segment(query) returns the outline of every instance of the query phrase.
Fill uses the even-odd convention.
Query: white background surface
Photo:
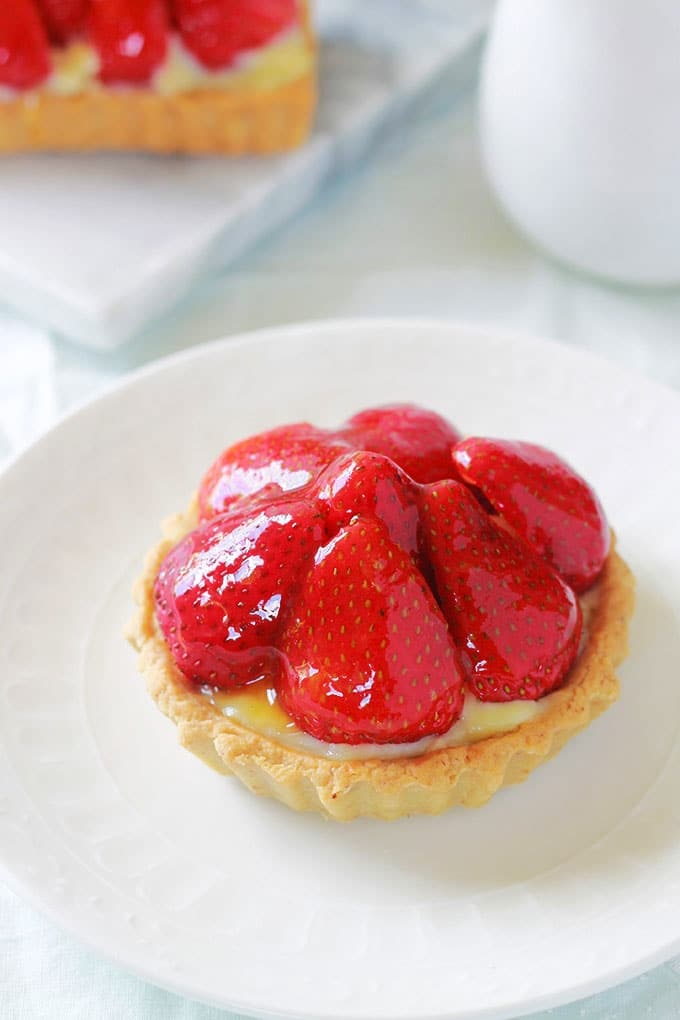
[[[230,273],[204,287],[179,314],[113,356],[87,354],[8,314],[0,321],[0,457],[8,456],[49,425],[61,411],[114,381],[124,370],[189,344],[253,327],[309,318],[364,314],[435,315],[528,330],[595,351],[651,377],[680,386],[680,294],[611,290],[564,272],[531,250],[503,220],[488,194],[478,167],[472,99],[454,99],[454,87],[433,99],[416,124],[395,136],[362,168],[337,183],[294,224],[238,264]],[[25,1020],[103,1017],[214,1019],[222,1014],[161,993],[90,955],[3,889],[0,900],[0,1000],[3,1016]],[[557,1020],[579,1017],[612,1020],[646,1016],[670,1020],[680,1013],[680,980],[671,964],[590,1002],[554,1011]]]

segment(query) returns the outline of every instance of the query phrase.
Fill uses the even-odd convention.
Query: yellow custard
[[[154,76],[153,88],[159,93],[168,95],[197,90],[228,90],[235,87],[246,87],[250,90],[264,90],[275,89],[308,73],[311,69],[314,58],[301,30],[297,28],[288,31],[266,46],[256,51],[242,54],[234,66],[225,71],[207,71],[185,48],[178,37],[174,37],[170,44],[166,61]]]
[[[466,695],[463,712],[459,720],[443,735],[428,736],[412,743],[348,745],[321,741],[300,730],[278,702],[276,691],[263,680],[245,687],[226,692],[208,687],[202,687],[202,694],[226,716],[255,731],[285,745],[315,756],[341,760],[380,758],[416,757],[430,751],[442,748],[469,744],[488,737],[507,732],[540,714],[549,702],[550,696],[537,701],[520,700],[502,703],[482,703],[470,694]]]
[[[170,37],[166,59],[145,88],[163,95],[173,95],[201,90],[227,90],[245,87],[252,91],[275,89],[306,75],[310,71],[314,57],[303,30],[298,26],[281,33],[265,46],[241,54],[233,65],[223,71],[212,71],[202,66],[184,46],[177,34]],[[99,59],[96,51],[88,42],[77,40],[62,48],[52,50],[53,69],[51,75],[39,90],[58,95],[74,95],[103,88],[98,79]],[[133,88],[137,86],[118,85],[118,89]],[[2,93],[14,94],[13,90],[3,88]]]

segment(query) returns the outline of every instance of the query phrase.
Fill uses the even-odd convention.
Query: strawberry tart
[[[129,149],[169,152],[263,153],[284,150],[302,143],[309,133],[316,98],[315,47],[306,0],[4,0],[0,5],[0,153],[37,149],[64,150]]]
[[[454,805],[480,806],[504,785],[519,782],[618,698],[615,669],[626,653],[628,623],[633,607],[633,576],[617,552],[601,503],[587,482],[553,452],[531,443],[463,436],[439,414],[406,404],[362,411],[335,431],[300,423],[272,429],[231,446],[210,467],[188,509],[166,522],[163,540],[149,555],[136,589],[138,610],[129,633],[153,699],[178,726],[180,741],[218,771],[236,776],[257,793],[273,796],[292,807],[346,820],[363,815],[389,819],[415,813],[438,813]]]

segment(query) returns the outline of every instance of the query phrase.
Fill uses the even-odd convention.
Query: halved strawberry
[[[35,0],[51,40],[58,44],[63,44],[84,29],[88,12],[89,0]]]
[[[463,703],[463,674],[446,623],[427,584],[404,551],[394,544],[379,521],[358,517],[316,553],[316,557],[302,577],[297,597],[292,600],[282,621],[280,647],[290,666],[279,679],[279,695],[283,705],[302,729],[323,741],[354,744],[415,741],[426,735],[446,732],[461,714]]]
[[[204,66],[215,70],[229,66],[240,53],[263,46],[285,29],[294,24],[298,16],[298,0],[172,0],[172,8],[185,45]]]
[[[154,592],[157,618],[177,666],[192,682],[226,688],[248,683],[263,676],[276,676],[280,656],[275,650],[280,610],[286,599],[295,595],[299,573],[326,538],[323,526],[313,507],[307,502],[287,498],[259,507],[248,506],[208,521],[185,537],[166,557],[157,576]]]
[[[434,570],[440,603],[459,650],[473,692],[482,701],[534,700],[559,686],[577,656],[582,620],[579,604],[573,591],[524,543],[497,525],[466,487],[451,479],[422,488],[421,507],[426,547]]]
[[[445,419],[434,412],[409,404],[394,404],[387,406],[367,409],[353,416],[339,432],[355,448],[371,451],[391,458],[417,482],[426,483],[453,476],[451,461],[451,449],[461,438],[460,433]]]
[[[283,491],[301,487],[314,480],[322,469],[337,457],[352,450],[363,450],[389,457],[416,481],[426,482],[452,476],[451,450],[461,435],[439,415],[411,405],[392,405],[384,408],[369,409],[351,418],[346,425],[335,431],[318,428],[305,422],[288,425],[255,435],[225,450],[209,469],[201,484],[199,498],[201,517],[206,518],[227,509],[243,496],[255,493],[268,485],[276,484]]]
[[[467,438],[456,446],[453,456],[457,471],[462,480],[478,489],[507,524],[542,557],[578,592],[586,591],[597,579],[609,551],[610,534],[603,508],[593,490],[571,467],[549,450],[533,444],[486,438]]]
[[[230,447],[221,454],[205,475],[199,490],[199,505],[202,518],[206,519],[228,509],[244,496],[260,492],[267,486],[277,486],[281,492],[300,488],[314,479],[323,468],[337,457],[351,449],[345,441],[324,430],[306,423],[295,423],[257,434]]]
[[[418,485],[391,460],[378,454],[360,451],[340,456],[324,469],[308,491],[310,499],[315,499],[320,512],[326,521],[329,533],[333,534],[357,517],[371,518],[384,523],[390,540],[409,553],[421,572],[428,570],[422,554],[422,532],[416,495]]]
[[[149,81],[154,71],[162,64],[167,52],[168,26],[168,15],[164,0],[90,0],[89,30],[90,38],[100,57],[100,79],[106,83],[143,83]]]
[[[49,75],[51,67],[47,35],[31,0],[4,0],[0,5],[0,84],[15,89],[29,89],[39,84]]]

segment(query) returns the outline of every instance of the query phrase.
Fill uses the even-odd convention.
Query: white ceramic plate
[[[680,949],[680,682],[680,473],[680,400],[675,394],[618,371],[606,363],[552,344],[447,325],[368,321],[290,328],[210,345],[156,365],[61,423],[0,477],[0,854],[16,889],[89,945],[162,986],[236,1010],[266,1016],[345,1018],[503,1018],[587,994],[647,968]],[[305,417],[329,425],[363,406],[395,399],[420,401],[449,415],[465,430],[540,440],[568,457],[597,485],[639,583],[639,600],[620,703],[521,786],[503,792],[484,809],[387,824],[363,820],[344,826],[293,813],[210,771],[177,745],[174,730],[148,698],[120,632],[131,611],[129,591],[144,551],[156,538],[159,518],[183,506],[206,466],[225,444],[257,429]]]

